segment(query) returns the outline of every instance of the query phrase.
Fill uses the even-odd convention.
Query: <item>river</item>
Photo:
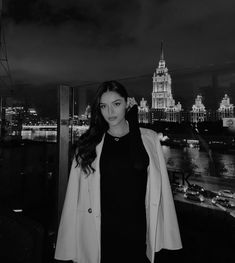
[[[178,169],[187,170],[193,173],[200,174],[203,176],[213,176],[218,177],[235,179],[235,154],[230,154],[222,153],[213,151],[210,154],[204,151],[201,151],[197,148],[192,148],[188,147],[182,148],[172,148],[168,146],[163,145],[163,151],[166,162],[168,168],[174,169]]]
[[[224,153],[214,151],[209,154],[204,151],[200,151],[199,148],[183,147],[185,148],[175,148],[168,146],[163,145],[163,151],[166,162],[168,168],[173,169],[185,170],[185,168],[189,172],[202,175],[203,176],[209,176],[220,177],[229,179],[230,178],[235,179],[235,155],[230,153],[222,152]],[[25,131],[22,135],[22,139],[28,139],[40,141],[56,142],[56,131],[43,131],[31,133],[30,131]]]

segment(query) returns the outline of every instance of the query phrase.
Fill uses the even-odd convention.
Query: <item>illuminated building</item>
[[[181,122],[181,117],[182,107],[180,103],[179,104],[179,101],[177,105],[173,105],[166,108],[165,113],[166,111],[166,121],[173,122]]]
[[[22,121],[24,113],[24,108],[20,106],[18,107],[6,107],[5,111],[6,127],[6,134],[9,135],[19,135],[22,125]]]
[[[158,120],[165,121],[176,122],[180,122],[180,113],[182,110],[181,104],[179,102],[176,106],[175,104],[175,100],[173,98],[171,86],[171,77],[166,66],[166,64],[164,58],[163,48],[163,44],[161,42],[161,52],[160,59],[158,67],[154,73],[153,78],[153,85],[152,100],[151,117],[151,121],[153,122]]]
[[[149,105],[148,107],[147,102],[143,97],[140,102],[140,106],[138,106],[138,115],[139,123],[149,123]]]
[[[81,114],[79,118],[81,126],[82,125],[89,125],[90,120],[91,116],[91,109],[90,105],[87,105],[86,109],[85,110],[84,114]]]
[[[202,96],[198,94],[195,100],[195,104],[192,106],[192,110],[190,112],[190,116],[191,120],[189,120],[193,123],[196,123],[205,121],[206,119],[206,112],[207,114],[204,104],[202,102]]]
[[[24,116],[24,123],[27,124],[37,124],[39,122],[39,118],[37,113],[35,109],[33,108],[29,108],[25,111]]]
[[[234,117],[234,108],[233,104],[230,103],[230,99],[226,93],[220,104],[220,106],[217,111],[219,121],[220,120],[224,118],[229,118]]]
[[[91,108],[89,104],[88,104],[86,108],[85,113],[84,113],[88,120],[89,119],[91,118]]]

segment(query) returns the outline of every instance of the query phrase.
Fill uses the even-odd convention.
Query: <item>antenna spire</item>
[[[161,51],[160,60],[164,60],[164,56],[163,43],[163,39],[161,42]]]

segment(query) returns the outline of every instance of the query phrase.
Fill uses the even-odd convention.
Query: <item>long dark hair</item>
[[[120,83],[114,80],[111,81],[107,81],[100,84],[96,93],[94,101],[91,107],[91,115],[90,126],[88,130],[80,137],[77,143],[76,148],[75,158],[77,163],[86,174],[88,175],[96,170],[92,167],[92,163],[95,159],[97,155],[96,154],[96,147],[101,141],[104,134],[109,128],[108,123],[104,119],[101,113],[100,108],[100,101],[101,97],[104,93],[108,91],[112,91],[117,93],[127,101],[128,94],[124,86]]]

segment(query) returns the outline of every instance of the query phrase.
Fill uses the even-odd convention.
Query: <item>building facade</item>
[[[147,102],[143,97],[140,102],[140,106],[138,106],[138,117],[139,123],[149,123],[150,116],[149,113],[149,105],[148,107]]]
[[[234,117],[234,105],[230,103],[230,99],[228,95],[226,93],[225,96],[223,98],[217,111],[217,115],[219,120],[223,119],[224,118],[230,118]]]
[[[155,71],[153,75],[153,86],[152,97],[151,120],[153,122],[158,120],[165,121],[176,122],[180,122],[180,119],[182,108],[181,104],[179,103],[176,105],[173,98],[171,85],[172,85],[171,77],[166,66],[163,49],[163,45],[161,42],[161,52],[159,64]]]
[[[195,123],[206,121],[207,112],[203,103],[202,102],[202,96],[198,94],[195,100],[195,104],[192,106],[192,110],[190,112],[190,122]]]

